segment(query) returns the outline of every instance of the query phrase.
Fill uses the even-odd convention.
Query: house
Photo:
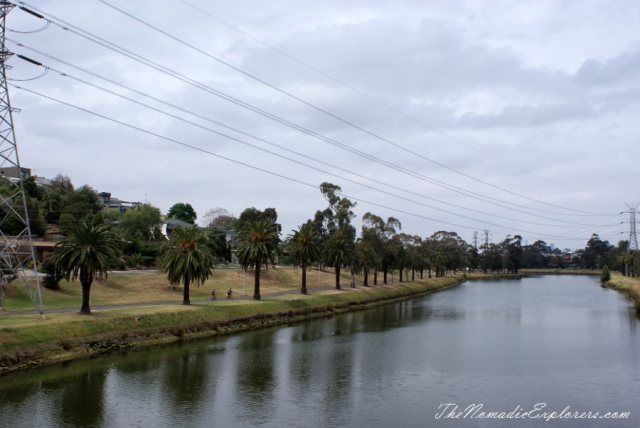
[[[18,168],[17,166],[9,166],[5,167],[0,167],[0,175],[8,179],[19,179],[21,176],[23,180],[31,177],[31,169],[22,167]],[[14,180],[9,180],[12,181]]]
[[[96,193],[100,198],[104,206],[104,211],[114,210],[118,210],[122,213],[124,213],[133,207],[133,203],[129,202],[123,201],[117,198],[113,198],[109,192],[96,192]]]
[[[179,226],[184,228],[188,228],[194,225],[191,224],[181,220],[174,219],[162,220],[161,232],[167,239],[171,239],[173,235],[173,230]]]

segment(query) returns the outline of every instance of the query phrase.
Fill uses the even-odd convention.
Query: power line
[[[104,4],[137,21],[208,57],[217,61],[273,89],[323,113],[395,147],[475,181],[505,192],[537,203],[577,213],[592,215],[603,215],[605,214],[593,213],[568,208],[538,200],[488,183],[423,156],[346,120],[308,102],[276,86],[221,59],[142,19],[120,8],[102,0],[97,0]],[[46,13],[23,2],[18,2],[67,25],[69,27],[53,22],[57,26],[133,59],[139,62],[141,61],[130,56],[142,57],[77,27]],[[270,118],[288,126],[293,126],[300,131],[308,134],[310,130],[303,130],[303,128],[249,105],[241,101],[242,106],[262,115]],[[223,94],[223,98],[239,105],[237,100],[232,101],[233,97]],[[198,83],[198,87],[209,92],[213,89]],[[355,149],[340,143],[346,150],[354,152]],[[169,70],[174,77],[178,74],[163,66],[159,66],[165,70]],[[145,65],[150,66],[154,62],[144,59]],[[86,34],[81,34],[67,27],[74,28]],[[124,55],[123,51],[127,53],[131,55]],[[104,43],[98,43],[98,39]]]
[[[557,227],[576,227],[572,226],[555,225],[528,221],[521,219],[515,219],[488,213],[468,208],[429,197],[361,175],[319,160],[280,145],[276,144],[208,118],[154,97],[140,91],[105,78],[94,73],[89,73],[92,75],[151,99],[171,107],[232,130],[241,134],[302,157],[356,176],[365,179],[414,195],[458,208],[467,210],[481,214],[512,221],[517,221],[534,225]],[[42,66],[63,76],[136,104],[196,127],[226,138],[227,135],[146,104],[130,98],[45,65],[39,63],[21,55],[17,55],[22,59],[31,63]],[[504,227],[496,224],[480,220],[428,205],[381,190],[309,165],[281,155],[241,140],[234,140],[240,143],[289,161],[364,187],[394,197],[429,208],[467,219],[497,226]],[[556,221],[568,223],[573,225],[592,226],[560,220],[550,219]],[[539,217],[538,215],[530,214]]]
[[[84,35],[65,27],[60,27],[142,64],[168,75],[190,85],[247,109],[318,139],[322,141],[367,159],[408,175],[466,196],[504,208],[531,215],[531,213],[511,208],[504,205],[520,206],[520,205],[472,192],[431,178],[350,147],[335,140],[326,137],[274,115],[221,92],[147,59],[102,39],[96,40],[89,36]],[[117,83],[93,73],[80,68],[30,47],[7,38],[7,40],[19,46],[28,49],[104,80],[117,85]],[[551,212],[529,207],[525,209],[560,215],[577,215],[564,213]],[[538,216],[546,219],[550,218]],[[489,201],[497,201],[498,203]]]
[[[274,176],[312,188],[317,189],[317,186],[303,181],[236,160],[235,159],[220,155],[205,149],[170,138],[148,130],[107,116],[82,107],[77,106],[72,104],[14,84],[9,84],[14,87],[38,96],[106,120],[173,143],[185,147],[243,166]],[[342,195],[355,201],[375,206],[411,216],[423,219],[466,229],[474,230],[476,228],[442,220],[432,218],[380,204],[357,197],[345,194]],[[536,235],[541,235],[537,232],[523,230],[520,232]],[[552,238],[557,237],[552,235],[542,235]],[[238,141],[235,137],[229,136],[228,138]]]
[[[509,166],[565,188],[594,196],[597,196],[582,189],[578,189],[568,186],[564,183],[555,181],[540,175],[479,149],[432,126],[389,105],[318,69],[300,60],[240,29],[226,22],[204,10],[184,0],[176,0],[241,34],[274,51],[294,62],[346,88],[385,108],[390,110],[444,137],[475,151]]]
[[[266,86],[337,120],[345,124],[361,131],[381,141],[438,166],[477,182],[518,197],[549,206],[573,212],[582,213],[586,212],[564,207],[535,199],[490,183],[443,164],[409,149],[397,143],[383,137],[358,125],[317,106],[275,85],[216,56],[153,24],[147,20],[127,11],[123,8],[114,5],[105,0],[96,0],[107,6],[156,31],[216,61],[261,83]]]

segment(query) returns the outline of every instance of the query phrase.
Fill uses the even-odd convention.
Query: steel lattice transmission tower
[[[629,249],[636,250],[638,249],[638,246],[636,230],[636,211],[637,205],[633,206],[626,204],[629,208],[630,220],[629,245]]]
[[[10,67],[5,64],[13,54],[6,49],[5,42],[5,32],[6,18],[15,5],[4,0],[0,0],[0,167],[4,168],[13,167],[17,172],[18,178],[13,182],[4,177],[0,178],[0,184],[11,191],[4,195],[0,194],[0,311],[2,307],[4,294],[2,287],[12,280],[17,280],[30,297],[38,310],[44,317],[44,310],[41,293],[40,284],[35,267],[36,262],[30,229],[26,198],[23,183],[23,176],[20,166],[12,116],[14,110],[11,108],[7,84],[6,71]],[[27,269],[29,261],[33,261],[33,269]]]

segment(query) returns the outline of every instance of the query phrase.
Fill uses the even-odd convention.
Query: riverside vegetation
[[[116,350],[150,346],[181,340],[231,333],[335,314],[444,289],[458,284],[466,278],[465,274],[368,287],[360,286],[339,291],[333,289],[334,271],[320,271],[320,286],[314,281],[307,286],[312,295],[278,293],[297,290],[301,274],[300,269],[280,267],[268,271],[262,278],[263,291],[268,294],[260,301],[235,299],[231,300],[205,300],[211,287],[231,287],[236,295],[241,296],[243,275],[236,270],[216,270],[212,278],[191,295],[196,299],[188,306],[167,303],[153,306],[120,307],[95,311],[90,318],[72,312],[49,313],[45,322],[35,315],[16,315],[0,317],[0,372],[7,372],[91,356]],[[138,303],[146,297],[159,303],[170,297],[175,300],[176,295],[161,274],[113,275],[107,280],[97,281],[93,290],[94,305]],[[45,291],[45,299],[50,302],[50,309],[67,307],[80,294],[75,284],[62,283],[62,292]],[[16,304],[8,308],[9,312],[27,308],[29,299],[19,287],[13,285],[9,290]],[[345,280],[351,277],[343,273]]]
[[[359,234],[352,224],[356,202],[342,196],[340,187],[326,182],[318,186],[329,205],[293,231],[283,243],[276,208],[246,208],[238,218],[218,207],[204,214],[207,227],[185,226],[195,222],[198,216],[189,204],[177,203],[166,214],[180,225],[164,234],[159,209],[149,204],[136,204],[123,215],[119,210],[104,212],[98,197],[88,185],[75,190],[68,176],[57,176],[49,190],[31,188],[27,195],[43,216],[32,218],[33,230],[47,222],[57,223],[64,237],[41,268],[46,272],[44,302],[48,309],[73,307],[82,300],[81,318],[76,314],[50,314],[46,323],[18,316],[0,318],[0,366],[4,371],[128,346],[204,334],[215,334],[237,328],[252,328],[257,325],[285,322],[312,314],[328,315],[335,311],[426,292],[457,283],[469,272],[516,275],[523,268],[551,268],[558,272],[566,268],[600,269],[605,265],[632,278],[640,274],[640,253],[629,250],[627,241],[621,241],[616,248],[593,233],[584,250],[557,250],[542,241],[523,246],[521,235],[508,236],[500,243],[491,243],[476,248],[463,240],[456,232],[438,231],[427,237],[401,233],[401,221],[392,217],[385,219],[369,212],[362,215],[362,228]],[[212,288],[231,288],[235,296],[244,295],[247,287],[245,275],[214,268],[217,263],[228,263],[235,258],[241,263],[242,271],[253,270],[253,302],[200,302],[190,308],[191,298],[202,299],[209,296]],[[333,295],[327,291],[307,296],[306,268],[320,264],[333,269],[319,274],[320,279],[332,276]],[[105,305],[176,301],[175,286],[182,286],[184,308],[173,305],[118,308],[92,315],[90,304]],[[31,304],[15,285],[9,284],[4,305],[6,311],[30,309]],[[110,276],[109,281],[98,281],[108,271],[123,270],[127,267],[158,267],[164,274]],[[268,294],[299,289],[300,296],[271,296],[261,303],[261,288]],[[82,291],[80,298],[78,285],[59,281],[79,279]],[[275,268],[276,264],[304,267],[300,269]],[[364,288],[356,289],[356,278],[364,284]],[[351,286],[341,294],[341,283]],[[242,276],[243,293],[237,288]],[[12,191],[0,185],[0,193]]]
[[[551,272],[533,270],[516,274],[500,274],[464,273],[400,283],[396,282],[386,285],[349,287],[340,291],[334,289],[335,271],[329,270],[306,272],[312,280],[307,285],[310,295],[297,294],[302,271],[291,267],[278,267],[262,274],[263,297],[261,301],[239,299],[210,301],[209,297],[211,288],[232,288],[236,296],[242,296],[243,287],[247,289],[243,273],[237,269],[216,269],[209,280],[192,294],[194,304],[187,306],[176,304],[177,293],[166,281],[164,275],[157,273],[112,275],[108,280],[97,281],[93,289],[94,306],[140,304],[140,306],[123,306],[94,311],[92,317],[85,317],[73,312],[49,313],[45,322],[34,314],[18,314],[0,317],[0,374],[71,360],[90,357],[109,352],[160,345],[180,340],[186,340],[233,333],[289,323],[351,311],[450,288],[468,279],[487,279],[520,277]],[[61,291],[44,290],[50,309],[67,308],[77,302],[81,293],[76,285],[63,282]],[[607,286],[623,293],[634,302],[637,311],[640,307],[640,280],[613,274]],[[9,288],[10,295],[8,313],[30,309],[30,302],[23,290],[16,285]],[[585,274],[598,275],[599,271],[566,271],[562,274]],[[351,276],[343,271],[343,280],[348,280]]]

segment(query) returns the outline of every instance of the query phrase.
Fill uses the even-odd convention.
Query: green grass
[[[290,295],[267,298],[260,301],[244,300],[201,302],[190,306],[172,305],[121,308],[100,311],[91,316],[85,316],[74,313],[48,314],[46,321],[34,315],[18,315],[10,317],[0,317],[0,365],[9,366],[17,362],[33,360],[48,355],[59,354],[70,349],[80,350],[88,347],[93,341],[146,340],[150,338],[181,336],[185,334],[217,330],[218,325],[228,325],[231,320],[242,318],[260,320],[268,314],[310,314],[317,308],[353,304],[352,302],[372,302],[383,298],[394,297],[432,290],[447,284],[460,282],[461,276],[383,286],[351,289],[347,287],[342,291],[331,290],[321,291],[313,295]]]
[[[618,273],[612,273],[612,278],[607,284],[607,286],[622,292],[627,295],[629,299],[633,301],[637,312],[640,314],[640,279],[628,277]]]
[[[601,271],[600,270],[582,269],[578,269],[568,268],[564,269],[550,268],[539,268],[534,269],[520,269],[518,273],[529,274],[555,274],[578,275],[599,275]]]
[[[175,290],[168,282],[165,275],[158,273],[145,273],[141,274],[110,274],[106,280],[93,281],[91,293],[91,306],[99,306],[139,303],[182,302],[182,288],[178,285]],[[190,291],[191,300],[210,300],[212,288],[216,289],[219,297],[223,297],[227,289],[231,288],[236,297],[243,295],[243,278],[245,295],[253,296],[254,272],[249,270],[244,278],[242,272],[236,269],[215,269],[211,279],[199,287],[192,287]],[[281,267],[261,272],[261,294],[266,294],[298,290],[301,286],[301,270],[288,267]],[[61,290],[53,291],[41,287],[45,310],[52,309],[79,308],[81,304],[81,288],[79,282],[62,280],[60,284]],[[6,296],[3,310],[10,312],[31,311],[36,309],[26,293],[15,280],[5,290]],[[319,276],[316,270],[307,273],[307,286],[311,292],[314,288],[335,285],[334,270],[322,270]],[[341,272],[341,284],[348,286],[350,279],[349,272]]]

